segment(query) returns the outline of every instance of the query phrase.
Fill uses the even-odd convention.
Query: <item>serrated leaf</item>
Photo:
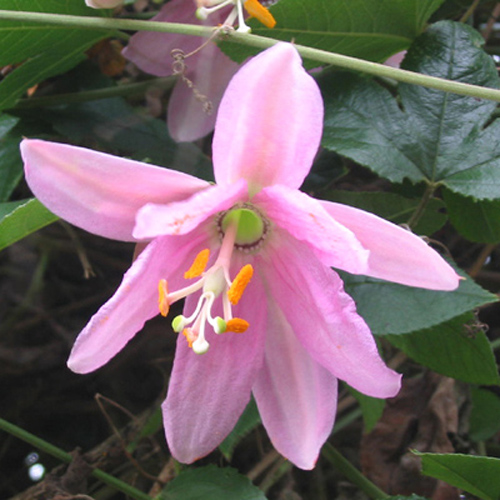
[[[111,31],[68,28],[40,23],[36,24],[16,21],[8,21],[0,19],[0,66],[15,64],[19,65],[0,82],[0,109],[7,109],[13,106],[17,100],[24,92],[35,84],[55,75],[62,73],[73,67],[86,57],[84,52],[100,39],[111,35]],[[76,2],[72,0],[48,0],[28,2],[21,0],[2,0],[2,9],[17,11],[29,10],[35,12],[80,15],[97,14],[85,6],[84,2]]]
[[[460,234],[469,240],[482,243],[500,243],[500,200],[486,200],[478,201],[472,198],[459,195],[448,190],[444,190],[443,194],[447,207],[448,214],[451,222]]]
[[[418,183],[423,177],[419,165],[415,163],[409,153],[414,141],[408,128],[408,121],[390,92],[370,79],[349,73],[333,72],[325,72],[318,79],[325,105],[325,118],[322,145],[371,169],[379,175],[395,182],[401,182],[406,178]]]
[[[464,490],[484,500],[497,500],[500,496],[500,482],[498,479],[500,475],[500,459],[459,454],[438,454],[422,453],[414,451],[414,453],[422,458],[422,470],[423,474],[442,480],[453,486]]]
[[[453,291],[435,291],[411,287],[360,276],[350,275],[344,272],[339,272],[345,284],[345,290],[356,302],[358,312],[366,321],[374,334],[379,335],[393,334],[397,335],[406,334],[435,326],[488,303],[498,301],[497,296],[483,289],[470,278],[461,280],[459,288]],[[463,272],[457,269],[458,274],[466,276]]]
[[[477,321],[472,313],[467,313],[432,328],[403,335],[391,335],[385,336],[390,342],[420,364],[424,365],[441,374],[473,384],[500,385],[500,379],[494,355],[489,342],[484,332],[476,326]]]
[[[250,20],[249,24],[254,34],[287,41],[293,40],[297,43],[333,52],[375,61],[382,61],[397,52],[406,49],[417,35],[421,33],[430,15],[439,7],[443,0],[387,0],[375,3],[370,0],[291,0],[281,0],[269,9],[277,21],[273,29],[266,28],[256,20]],[[241,62],[256,51],[245,46],[225,43],[222,49],[233,59]]]
[[[500,420],[497,415],[500,415],[500,397],[495,393],[487,389],[471,387],[471,396],[472,408],[469,421],[469,436],[472,441],[481,441],[489,439],[500,431]]]
[[[32,199],[15,202],[0,204],[0,250],[1,250],[21,239],[59,219],[36,199]]]
[[[423,182],[441,184],[458,193],[479,198],[498,198],[500,191],[500,146],[498,124],[494,124],[480,131],[497,105],[491,101],[462,96],[408,84],[398,85],[402,110],[390,92],[369,79],[349,74],[326,74],[318,79],[325,98],[325,125],[323,145],[371,169],[381,176],[398,183],[407,178],[414,183]],[[493,60],[482,49],[483,39],[477,32],[462,23],[443,21],[432,26],[412,44],[402,64],[403,69],[472,84],[498,88],[499,80]]]
[[[360,192],[332,190],[324,193],[322,197],[326,199],[356,207],[373,213],[396,224],[406,224],[410,218],[420,204],[420,199],[410,199],[393,193],[379,192]],[[417,225],[413,228],[413,232],[420,235],[429,235],[440,229],[445,223],[447,219],[445,214],[440,211],[444,208],[444,204],[441,200],[433,199],[428,204]]]
[[[437,181],[444,179],[462,166],[450,164],[447,157],[451,154],[467,139],[473,138],[478,129],[482,127],[496,107],[495,102],[430,89],[426,87],[401,83],[398,88],[403,108],[411,120],[410,131],[421,147],[412,152],[414,160],[418,164],[426,179]],[[460,82],[495,88],[499,87],[500,83],[493,59],[482,48],[484,40],[480,33],[463,23],[444,21],[432,26],[414,42],[403,61],[401,67],[407,70]]]
[[[232,455],[237,444],[250,432],[259,425],[261,421],[257,406],[253,398],[248,404],[233,430],[219,446],[219,449],[228,461],[231,460]]]
[[[159,496],[157,500],[266,500],[264,493],[251,483],[247,477],[240,474],[234,468],[220,468],[213,465],[203,467],[184,470],[172,481],[168,484]]]

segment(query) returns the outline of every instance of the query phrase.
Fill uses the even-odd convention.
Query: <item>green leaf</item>
[[[52,213],[40,203],[36,198],[27,200],[0,204],[0,250],[1,250],[21,239],[55,221],[59,218]]]
[[[6,114],[2,114],[4,115],[0,115],[0,139],[4,137],[7,133],[11,131],[19,121],[19,119],[15,117],[10,116]]]
[[[500,385],[500,379],[494,355],[487,337],[477,324],[477,321],[472,313],[467,313],[429,329],[419,331],[404,335],[391,335],[385,336],[390,342],[420,364],[428,367],[437,372],[456,379],[475,384],[494,385]]]
[[[411,133],[419,144],[419,148],[413,148],[412,155],[426,179],[437,181],[445,179],[463,166],[449,161],[449,156],[455,157],[456,148],[474,138],[496,107],[496,103],[490,101],[448,93],[411,84],[400,84],[398,88],[400,97],[407,116],[411,117]],[[488,87],[498,88],[500,84],[494,61],[482,48],[484,40],[481,34],[463,23],[444,21],[432,26],[416,40],[408,52],[402,64],[403,69],[456,81]]]
[[[233,430],[220,445],[219,449],[228,461],[230,461],[235,448],[241,440],[250,432],[259,425],[261,421],[257,406],[253,398],[248,404]]]
[[[360,406],[362,413],[364,424],[364,432],[367,433],[371,431],[382,415],[385,405],[385,400],[364,395],[346,384],[349,391],[355,398]]]
[[[414,163],[409,153],[414,141],[408,128],[408,121],[399,108],[396,99],[392,97],[391,93],[368,78],[341,72],[324,72],[318,79],[325,105],[325,118],[322,145],[371,169],[382,177],[386,177],[393,182],[401,182],[406,178],[418,183],[423,177],[418,164]]]
[[[15,137],[8,136],[0,141],[0,177],[1,181],[0,186],[0,202],[8,200],[11,194],[21,179],[23,174],[23,166],[20,154],[19,147],[21,139],[19,136]]]
[[[20,119],[4,114],[0,116],[0,202],[7,201],[22,176],[22,164],[19,152],[19,146],[20,138],[11,136],[10,133]]]
[[[19,63],[42,52],[49,51],[55,47],[64,47],[65,42],[70,46],[78,44],[81,40],[87,38],[90,30],[79,30],[72,27],[55,26],[48,24],[23,22],[0,19],[0,66]],[[2,10],[23,11],[63,14],[82,16],[94,16],[99,15],[99,11],[86,7],[84,2],[69,0],[2,0],[1,6]]]
[[[459,195],[448,190],[444,190],[443,193],[451,223],[452,223],[459,233],[469,240],[482,243],[500,243],[500,200],[496,200],[490,201],[486,200],[478,201],[472,198]]]
[[[484,500],[497,500],[500,496],[500,459],[485,457],[473,456],[458,454],[438,454],[422,453],[414,451],[412,452],[421,457],[422,461],[422,470],[423,474],[442,480],[453,486],[464,490]]]
[[[398,84],[402,110],[390,92],[369,79],[350,74],[330,74],[319,77],[319,81],[325,100],[325,127],[323,139],[323,146],[352,159],[395,183],[408,179],[414,183],[423,182],[441,184],[458,193],[479,198],[498,199],[500,190],[500,143],[497,139],[500,125],[496,123],[481,131],[496,105],[492,102],[407,84]],[[493,60],[482,49],[483,39],[476,31],[462,23],[443,21],[432,26],[413,43],[401,65],[404,69],[461,82],[497,88],[500,84]]]
[[[374,334],[378,335],[395,334],[406,334],[435,326],[488,303],[498,301],[497,296],[483,289],[470,278],[461,280],[459,288],[453,291],[435,291],[406,286],[366,277],[350,275],[344,272],[339,272],[345,284],[345,290],[356,302],[358,312],[367,322]],[[457,269],[458,274],[466,276],[463,272]]]
[[[375,4],[371,0],[296,0],[281,0],[269,9],[276,20],[276,26],[270,30],[256,20],[249,21],[253,34],[288,41],[294,41],[299,44],[347,55],[375,61],[382,61],[395,53],[406,49],[415,37],[421,33],[430,15],[439,7],[443,0],[386,0]],[[241,45],[224,43],[224,51],[235,60],[241,62],[256,51]]]
[[[0,109],[6,109],[13,106],[17,100],[24,92],[35,84],[55,75],[62,73],[73,67],[86,57],[84,52],[99,40],[112,34],[110,31],[76,29],[72,27],[68,28],[39,23],[35,24],[24,22],[0,20],[0,66],[6,65],[21,64],[0,82]],[[27,10],[38,12],[77,15],[96,15],[96,11],[86,7],[83,1],[65,0],[48,0],[28,2],[21,0],[2,0],[2,9],[18,11]]]
[[[189,143],[176,143],[170,138],[165,122],[138,111],[120,97],[82,103],[46,108],[42,117],[53,126],[55,130],[63,136],[78,144],[86,144],[108,151],[184,172],[209,180],[213,180],[212,164],[199,148]],[[82,64],[65,78],[65,82],[80,90],[88,90],[96,88],[104,88],[115,85],[112,79],[102,76],[91,64]]]
[[[472,408],[469,421],[469,436],[474,442],[486,440],[493,436],[500,431],[500,420],[497,415],[500,415],[500,397],[495,393],[487,389],[471,387],[471,396]]]
[[[324,197],[328,200],[345,204],[359,208],[363,210],[371,212],[396,224],[406,224],[417,208],[420,203],[420,199],[409,199],[394,193],[378,192],[363,192],[341,191],[336,190],[334,191],[328,191]],[[441,228],[447,220],[446,215],[441,212],[444,207],[444,203],[440,200],[434,199],[430,201],[418,223],[413,229],[413,232],[420,235],[428,235],[432,234]]]
[[[253,485],[248,478],[238,473],[238,471],[232,468],[219,468],[214,465],[209,466],[184,470],[172,481],[165,488],[157,499],[162,500],[265,500],[266,498],[263,492]]]

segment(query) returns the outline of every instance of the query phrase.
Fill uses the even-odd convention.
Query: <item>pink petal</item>
[[[318,201],[299,191],[285,186],[276,185],[265,188],[252,199],[255,204],[264,210],[265,214],[276,224],[285,230],[297,239],[307,243],[324,264],[342,269],[356,274],[365,273],[369,256],[369,252],[364,248],[352,232],[332,218],[324,209]]]
[[[263,423],[275,448],[299,468],[310,470],[315,465],[320,449],[332,431],[336,411],[337,393],[337,379],[329,372],[313,360],[300,344],[285,316],[287,311],[282,312],[270,297],[267,303],[268,308],[267,335],[264,367],[259,373],[253,391]]]
[[[186,76],[194,83],[197,94],[184,81],[179,80],[175,86],[169,100],[167,121],[170,134],[174,140],[181,142],[190,142],[205,136],[213,130],[219,104],[229,81],[240,66],[231,60],[214,44],[208,44],[201,52],[194,65],[190,59],[186,61],[190,69]],[[209,115],[203,108],[203,104],[196,95],[203,95],[213,108]]]
[[[78,147],[38,140],[24,140],[21,145],[21,151],[25,166],[26,179],[35,196],[54,213],[73,224],[95,234],[118,240],[133,241],[132,232],[135,222],[135,215],[139,208],[148,202],[165,203],[182,200],[207,187],[209,183],[183,173],[149,165],[139,162],[120,158]]]
[[[172,74],[172,65],[174,61],[170,51],[180,48],[184,53],[188,54],[198,48],[203,43],[202,39],[193,36],[165,33],[142,31],[132,36],[127,46],[122,52],[125,57],[136,64],[144,72],[158,76],[168,76]],[[172,0],[163,6],[159,13],[150,20],[156,22],[171,22],[191,24],[201,24],[195,15],[196,8],[194,0]],[[190,68],[194,66],[201,54],[196,54],[187,59],[186,63]]]
[[[247,186],[245,180],[241,179],[231,186],[212,186],[196,194],[187,200],[166,205],[146,204],[137,214],[137,224],[132,235],[138,239],[154,237],[160,235],[176,235],[188,233],[213,214],[230,208],[238,201],[244,201],[247,196]]]
[[[433,249],[419,237],[409,231],[365,211],[342,204],[322,201],[321,205],[335,220],[352,231],[365,248],[369,250],[368,268],[364,274],[406,285],[438,290],[453,290],[457,288],[459,283],[459,277],[450,265]]]
[[[233,428],[250,399],[251,389],[263,359],[265,323],[265,308],[255,308],[256,301],[261,300],[263,292],[259,278],[256,275],[245,293],[245,300],[241,300],[236,310],[239,317],[247,318],[250,322],[250,328],[243,334],[228,333],[217,336],[212,332],[206,337],[211,346],[206,354],[198,355],[188,348],[184,337],[179,337],[167,398],[163,406],[164,422],[168,444],[172,454],[176,459],[184,463],[190,463],[206,455],[219,445]],[[188,300],[185,308],[188,313],[194,306],[192,300]]]
[[[400,66],[402,62],[406,55],[407,51],[405,50],[397,53],[388,58],[384,63],[385,65],[390,66],[396,68],[400,68]]]
[[[207,241],[206,231],[200,231],[197,235],[186,237],[167,237],[159,238],[150,243],[135,261],[125,275],[119,288],[110,300],[93,316],[88,324],[78,337],[74,345],[68,361],[69,368],[78,373],[88,373],[102,366],[118,353],[143,326],[146,321],[158,314],[158,283],[161,278],[169,279],[169,285],[174,289],[185,286],[181,273],[188,269],[201,245]]]
[[[227,185],[242,177],[246,178],[251,188],[251,192],[276,183],[298,188],[307,174],[317,151],[322,133],[323,119],[323,104],[320,92],[314,80],[303,69],[300,56],[291,44],[281,42],[259,54],[243,66],[230,82],[219,107],[213,143],[213,157],[216,183]]]
[[[275,249],[269,244],[270,264],[267,269],[266,282],[279,307],[286,314],[286,318],[302,345],[314,360],[323,366],[335,376],[345,381],[360,392],[374,397],[383,398],[395,396],[400,389],[400,375],[386,367],[378,352],[374,339],[366,323],[356,312],[355,303],[343,290],[343,284],[338,275],[318,261],[307,246],[283,234],[275,244]]]

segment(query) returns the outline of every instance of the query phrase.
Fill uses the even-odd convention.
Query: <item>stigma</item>
[[[202,20],[206,20],[210,14],[232,4],[233,8],[228,17],[223,24],[227,26],[232,26],[237,18],[238,22],[238,27],[236,31],[242,33],[251,33],[251,28],[245,23],[244,9],[252,17],[254,17],[267,27],[272,28],[277,24],[273,16],[266,7],[261,4],[258,0],[197,0],[198,7],[196,11],[196,16]]]
[[[168,315],[171,304],[194,293],[200,293],[196,306],[188,316],[178,315],[172,320],[172,327],[175,332],[183,334],[190,348],[197,354],[205,354],[210,346],[206,338],[206,329],[210,328],[218,335],[230,332],[238,334],[243,333],[249,328],[249,323],[245,319],[233,317],[232,308],[242,300],[244,293],[252,278],[254,270],[250,264],[244,265],[232,280],[230,274],[231,260],[234,248],[238,248],[238,243],[252,244],[252,238],[260,238],[266,225],[257,214],[249,214],[250,209],[237,206],[232,209],[219,215],[217,220],[224,232],[218,256],[214,263],[207,269],[210,258],[210,251],[206,248],[197,254],[191,266],[184,272],[184,278],[195,282],[175,291],[170,291],[166,279],[160,279],[158,285],[158,308],[163,317]],[[214,304],[219,301],[222,305],[223,316],[218,316],[213,314]]]

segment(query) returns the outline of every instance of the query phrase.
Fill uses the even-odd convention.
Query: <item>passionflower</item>
[[[265,427],[275,448],[300,468],[311,469],[334,424],[338,377],[362,393],[379,398],[394,397],[400,388],[400,375],[384,365],[369,327],[357,313],[353,300],[344,292],[342,281],[331,267],[409,285],[437,290],[452,290],[458,286],[458,276],[444,260],[421,239],[410,232],[359,209],[315,199],[298,190],[310,168],[322,137],[323,101],[314,79],[304,71],[298,51],[289,43],[278,43],[245,64],[230,82],[220,106],[212,145],[216,186],[186,174],[80,148],[37,140],[23,140],[22,148],[27,180],[35,195],[54,213],[89,232],[115,239],[149,243],[133,263],[114,296],[94,315],[76,340],[67,365],[75,372],[88,373],[107,363],[158,312],[166,315],[171,304],[185,297],[184,314],[173,319],[172,328],[179,333],[173,370],[163,411],[167,441],[174,457],[188,464],[214,450],[230,432],[253,394]]]
[[[178,142],[190,142],[205,136],[213,130],[218,107],[227,85],[239,66],[221,51],[215,43],[209,43],[200,48],[203,43],[199,38],[186,35],[141,31],[132,36],[128,44],[123,51],[123,55],[139,67],[143,72],[162,77],[172,75],[174,60],[172,54],[181,50],[186,55],[190,55],[183,61],[184,67],[183,76],[194,85],[194,89],[180,77],[176,83],[171,94],[167,111],[167,124],[171,137]],[[191,24],[209,23],[214,26],[221,25],[231,26],[238,16],[239,31],[249,31],[244,19],[244,11],[257,18],[269,27],[274,26],[275,22],[269,11],[256,0],[227,0],[172,0],[164,5],[152,21],[157,22],[173,22]],[[204,104],[210,102],[213,112],[208,112]]]

